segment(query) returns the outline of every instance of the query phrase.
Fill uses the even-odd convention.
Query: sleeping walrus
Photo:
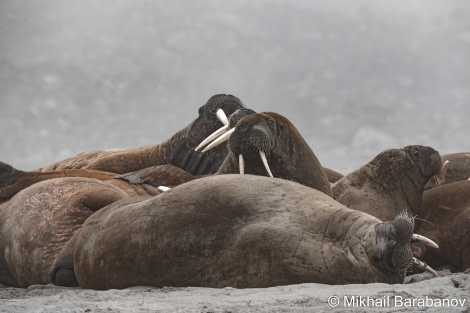
[[[96,211],[117,200],[145,195],[147,191],[142,186],[133,186],[123,181],[115,180],[105,181],[96,179],[75,177],[71,178],[63,178],[49,179],[32,185],[15,194],[10,200],[0,205],[0,283],[17,287],[26,287],[33,284],[44,284],[51,283],[49,273],[51,265],[64,245],[81,226],[88,217]],[[127,188],[122,186],[128,184]]]
[[[52,268],[52,279],[56,284],[73,283],[72,276],[64,280],[72,268],[81,287],[96,289],[124,288],[135,285],[168,286],[189,286],[250,288],[312,282],[338,284],[379,282],[394,283],[402,282],[406,271],[414,263],[410,243],[413,237],[413,219],[403,214],[391,222],[383,222],[368,214],[346,208],[322,192],[287,180],[251,175],[215,175],[185,183],[157,196],[143,200],[135,198],[115,202],[91,216],[63,249]]]
[[[334,199],[350,208],[368,213],[384,221],[394,220],[395,216],[404,210],[413,216],[422,214],[422,196],[425,185],[430,178],[440,174],[442,165],[439,153],[431,147],[413,145],[398,149],[389,149],[379,154],[372,160],[365,165],[340,179],[332,188]]]
[[[131,172],[148,167],[157,165],[172,164],[192,174],[208,174],[216,172],[225,157],[226,149],[220,147],[208,154],[194,154],[194,149],[206,137],[227,122],[227,116],[239,109],[244,107],[243,103],[237,98],[231,95],[220,94],[211,97],[206,104],[199,108],[199,116],[187,126],[162,143],[135,148],[102,150],[84,152],[75,156],[44,167],[38,170],[45,171],[64,169],[90,169],[106,171],[121,174]]]

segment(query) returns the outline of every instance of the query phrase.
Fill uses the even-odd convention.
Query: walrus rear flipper
[[[138,185],[142,185],[146,184],[154,187],[165,186],[173,187],[178,185],[189,181],[196,178],[195,176],[178,167],[171,165],[160,165],[158,166],[149,167],[141,170],[120,175],[115,177],[117,179],[121,179],[127,181],[131,184]]]
[[[131,184],[136,185],[140,185],[144,183],[144,180],[143,180],[141,175],[141,171],[135,171],[137,172],[132,172],[120,175],[115,177],[117,179],[125,180]]]

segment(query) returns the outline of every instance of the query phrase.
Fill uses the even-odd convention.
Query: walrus
[[[227,122],[227,116],[239,109],[245,107],[241,100],[232,95],[219,94],[211,97],[204,105],[199,108],[199,116],[187,126],[162,143],[135,148],[121,149],[99,150],[84,152],[72,157],[38,169],[42,171],[47,171],[63,169],[88,169],[99,170],[121,174],[132,172],[148,167],[159,165],[171,164],[181,168],[194,175],[215,173],[225,157],[226,150],[221,146],[209,154],[193,154],[194,149],[206,137]],[[191,154],[190,158],[185,154]]]
[[[422,197],[425,185],[430,178],[441,173],[442,163],[439,152],[430,147],[417,145],[412,145],[397,149],[385,150],[365,165],[340,179],[332,188],[333,198],[350,208],[368,213],[384,221],[394,220],[395,216],[404,210],[413,216],[423,214]]]
[[[296,128],[286,117],[274,112],[253,113],[242,117],[231,132],[228,141],[228,154],[216,174],[244,173],[249,174],[275,177],[297,182],[321,191],[328,195],[332,195],[329,181],[317,157]]]
[[[470,181],[466,180],[462,180],[439,186],[423,192],[423,212],[416,220],[416,231],[435,241],[439,245],[439,249],[431,248],[427,249],[424,260],[432,266],[437,267],[450,264],[453,265],[456,271],[463,271],[470,267]]]
[[[23,171],[15,168],[9,164],[0,161],[0,204],[9,200],[18,192],[34,184],[45,180],[57,178],[74,177],[91,178],[106,182],[119,188],[130,196],[153,195],[159,194],[158,187],[153,185],[151,181],[146,181],[136,185],[122,180],[116,179],[117,174],[103,171],[83,169],[68,169],[49,171]],[[188,173],[183,170],[173,166],[163,165],[153,170],[153,174],[159,178],[159,182],[165,183],[171,186],[188,181]]]
[[[127,188],[121,188],[107,181],[82,177],[50,179],[36,183],[16,193],[11,199],[0,206],[0,283],[16,287],[26,287],[33,284],[46,284],[51,283],[49,274],[51,265],[65,244],[89,216],[98,210],[113,202],[126,198],[133,198],[150,197],[150,195],[142,195],[146,191],[135,192],[138,186],[131,186]],[[129,184],[123,181],[115,180],[121,184]]]
[[[445,184],[454,182],[459,181],[468,180],[470,177],[470,152],[458,152],[460,153],[445,154],[441,156],[442,162],[449,162],[447,170],[444,176],[441,180],[441,184]],[[425,186],[425,190],[441,185],[434,180],[430,180]]]
[[[252,175],[227,174],[209,176],[183,184],[152,198],[140,200],[133,198],[116,202],[93,214],[67,244],[57,258],[51,270],[51,278],[55,284],[63,269],[73,268],[79,285],[84,288],[99,289],[119,289],[137,285],[162,286],[186,286],[251,288],[310,282],[337,284],[380,282],[401,283],[407,270],[413,263],[413,256],[409,244],[413,237],[413,218],[403,214],[390,222],[383,222],[368,214],[347,208],[318,190],[288,180]]]
[[[214,134],[220,135],[226,133],[221,137],[209,135],[209,140],[203,140],[195,150],[202,150],[202,154],[228,140],[228,152],[224,161],[215,174],[219,175],[224,174],[244,173],[258,175],[268,175],[290,180],[312,187],[331,195],[331,188],[325,170],[322,166],[312,150],[295,127],[286,117],[274,112],[257,113],[249,109],[241,109],[231,115],[228,124],[224,127],[223,131],[217,130]],[[152,181],[155,186],[159,180],[152,172],[152,168],[118,176],[135,184]],[[335,171],[329,171],[332,176],[337,178]],[[188,178],[187,181],[204,176]]]

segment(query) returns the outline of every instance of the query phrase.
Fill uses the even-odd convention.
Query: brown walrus
[[[470,181],[464,180],[440,186],[425,191],[423,195],[423,212],[416,221],[416,231],[428,237],[433,240],[439,245],[439,249],[429,248],[425,256],[425,261],[432,266],[440,266],[448,264],[452,264],[458,272],[470,268]]]
[[[64,169],[90,169],[99,170],[122,174],[157,165],[172,164],[192,174],[208,174],[216,172],[225,157],[226,149],[220,147],[208,154],[194,154],[194,148],[205,138],[224,124],[216,118],[219,108],[228,116],[245,105],[235,96],[220,94],[211,97],[206,104],[199,108],[199,117],[184,128],[162,143],[135,148],[123,149],[98,150],[81,153],[74,157],[69,158],[44,167],[38,170],[45,171]]]
[[[394,220],[395,216],[404,210],[413,216],[422,215],[422,196],[425,185],[430,178],[440,174],[442,163],[439,153],[431,147],[413,145],[398,149],[389,149],[379,154],[372,160],[365,165],[340,179],[332,188],[334,199],[350,208],[363,211],[379,218],[384,221]]]
[[[122,189],[122,185],[129,184],[123,181],[111,180],[121,186],[121,188],[109,182],[90,178],[66,178],[48,179],[21,190],[8,201],[0,205],[0,283],[17,287],[24,287],[34,284],[44,284],[51,283],[49,274],[50,268],[53,262],[65,243],[71,238],[74,233],[92,213],[113,202],[122,199],[132,197],[140,198],[138,194],[145,194],[145,190],[138,186],[130,186]]]
[[[321,164],[298,130],[286,117],[274,112],[265,112],[246,115],[239,120],[228,141],[229,152],[219,169],[217,174],[240,173],[267,176],[267,175],[297,182],[321,191],[328,195],[332,195],[330,184]]]
[[[130,196],[151,195],[156,195],[160,193],[157,188],[159,186],[154,186],[150,183],[144,182],[138,185],[134,185],[116,178],[116,174],[103,171],[83,169],[67,169],[51,171],[21,171],[4,162],[0,162],[0,204],[10,199],[18,192],[38,182],[50,179],[57,178],[74,177],[91,178],[106,182],[119,188]],[[166,183],[175,185],[187,180],[188,173],[181,169],[172,166],[168,171],[166,166],[162,166],[152,172],[158,176],[161,181]]]
[[[258,175],[268,175],[301,183],[331,195],[331,189],[328,177],[316,156],[295,127],[288,119],[281,115],[273,112],[257,113],[248,109],[242,109],[233,114],[230,118],[226,129],[231,129],[228,141],[228,154],[216,174],[223,174],[244,173]],[[153,169],[147,169],[118,176],[135,184],[152,181],[155,186],[159,183],[158,177],[152,173]],[[243,160],[245,164],[241,170],[239,160]],[[329,170],[333,177],[337,173]],[[188,177],[188,181],[197,177]],[[198,148],[203,146],[204,141]]]
[[[451,183],[453,182],[467,180],[470,178],[470,152],[461,152],[459,153],[455,153],[442,155],[441,158],[443,162],[448,161],[449,163],[445,175],[442,180],[443,184]],[[425,185],[425,190],[435,187],[438,185],[435,180],[431,180]]]
[[[311,282],[338,284],[380,282],[393,283],[402,282],[404,273],[413,263],[410,241],[413,234],[413,220],[406,216],[399,216],[392,222],[383,222],[368,214],[346,208],[322,192],[287,180],[251,175],[235,175],[209,176],[180,185],[164,193],[146,200],[131,199],[115,202],[91,216],[63,249],[52,269],[52,280],[57,284],[64,269],[73,268],[80,286],[84,288],[101,289],[125,288],[133,285],[226,287],[247,288]]]

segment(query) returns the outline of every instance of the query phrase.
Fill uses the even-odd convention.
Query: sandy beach
[[[236,289],[227,287],[221,289],[188,287],[182,288],[167,287],[159,288],[140,286],[119,290],[96,291],[77,288],[67,288],[50,285],[34,285],[26,289],[16,288],[0,288],[0,312],[151,312],[264,312],[415,312],[419,311],[434,312],[470,312],[470,269],[463,273],[453,273],[447,271],[439,271],[439,277],[432,277],[428,272],[407,277],[405,284],[392,285],[379,283],[359,285],[358,284],[344,285],[303,284],[254,289]]]

